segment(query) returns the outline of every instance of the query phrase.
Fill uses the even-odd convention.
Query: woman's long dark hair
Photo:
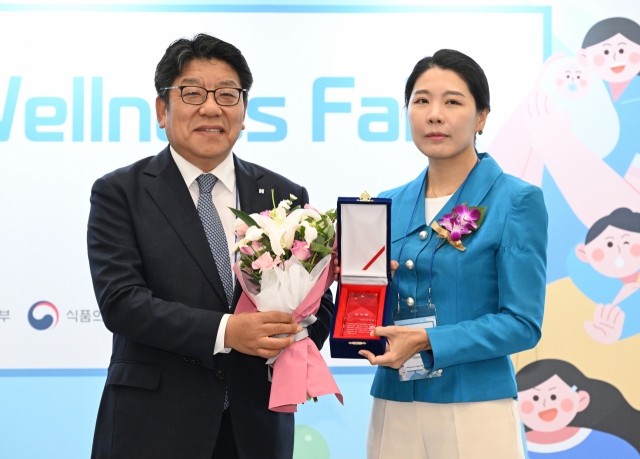
[[[640,451],[640,411],[634,409],[626,400],[620,391],[614,386],[604,381],[588,378],[573,365],[563,360],[551,359],[544,359],[532,363],[522,368],[516,375],[518,391],[521,392],[537,386],[556,375],[570,386],[577,386],[577,391],[584,390],[590,394],[590,403],[584,411],[578,413],[569,426],[590,428],[615,435],[629,442],[636,450]]]

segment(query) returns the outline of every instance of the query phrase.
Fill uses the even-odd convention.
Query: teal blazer
[[[416,401],[442,403],[482,401],[517,397],[514,371],[509,355],[534,347],[540,339],[546,284],[547,214],[541,189],[505,173],[489,155],[478,154],[480,160],[457,200],[457,191],[439,213],[435,220],[450,212],[456,202],[486,207],[484,222],[475,233],[462,240],[467,251],[459,251],[447,242],[436,251],[433,265],[432,300],[437,310],[438,326],[428,330],[433,351],[421,353],[426,367],[442,371],[442,377],[400,382],[397,370],[382,366],[377,369],[371,392],[372,397],[403,402]],[[406,298],[412,298],[416,305],[426,304],[429,279],[429,267],[434,246],[441,242],[434,231],[426,225],[424,201],[426,182],[426,169],[414,181],[395,189],[384,192],[379,197],[392,198],[391,239],[392,258],[401,263],[394,277],[387,312],[397,307],[398,284],[401,308],[408,308]],[[400,260],[398,254],[408,228],[406,241]],[[414,261],[413,270],[406,267],[407,260]],[[411,217],[417,198],[418,203],[412,222]]]

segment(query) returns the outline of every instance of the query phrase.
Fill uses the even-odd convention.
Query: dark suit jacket
[[[94,288],[105,325],[113,334],[113,352],[97,419],[92,454],[93,458],[211,459],[220,425],[226,386],[228,393],[232,423],[240,459],[291,458],[293,449],[294,415],[268,411],[270,387],[264,359],[235,352],[212,355],[221,317],[228,311],[223,287],[198,214],[185,183],[167,147],[156,156],[144,159],[98,179],[93,186],[88,227],[88,253]],[[240,205],[244,211],[251,213],[271,208],[271,189],[275,190],[276,203],[293,193],[304,205],[308,200],[306,189],[264,168],[234,157]],[[316,324],[309,328],[311,337],[320,348],[328,334],[332,302],[329,291],[323,299]],[[234,306],[241,293],[237,285]]]

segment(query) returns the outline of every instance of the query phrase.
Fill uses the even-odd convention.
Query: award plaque
[[[378,311],[379,295],[375,293],[362,293],[352,292],[348,294],[343,323],[342,337],[367,337],[376,326]]]
[[[340,273],[330,339],[331,355],[335,358],[364,358],[357,353],[364,348],[376,354],[384,354],[385,338],[370,335],[375,327],[386,325],[384,308],[391,276],[389,267],[390,257],[390,212],[391,200],[382,198],[371,198],[366,192],[359,198],[338,198],[337,221],[338,256]]]

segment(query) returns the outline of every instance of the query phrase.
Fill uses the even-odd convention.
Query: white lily
[[[245,239],[251,241],[256,241],[260,239],[264,233],[264,230],[255,226],[250,226],[247,230],[245,234]]]
[[[304,209],[300,208],[302,209],[297,209],[290,213],[287,219],[291,219],[296,221],[298,223],[306,218],[310,218],[316,221],[322,219],[319,213],[312,209]]]
[[[292,202],[293,201],[287,200],[281,200],[277,207],[278,209],[283,208],[287,210],[289,210],[291,206]]]
[[[310,225],[310,223],[306,221],[302,221],[301,224],[305,229],[305,237],[304,235],[305,241],[310,245],[313,241],[314,242],[318,235],[318,233],[317,229]]]
[[[287,218],[287,214],[288,208],[278,206],[272,214],[273,216],[273,220],[278,224],[282,224],[285,220]]]
[[[283,200],[274,211],[272,211],[270,216],[265,216],[257,214],[250,215],[259,227],[253,226],[248,228],[245,234],[245,238],[251,241],[258,240],[264,234],[269,238],[272,251],[276,256],[280,256],[284,255],[286,249],[290,250],[293,245],[296,232],[301,225],[301,220],[306,228],[305,233],[305,240],[309,243],[317,238],[317,230],[310,225],[306,220],[310,218],[315,221],[321,220],[320,214],[316,211],[312,209],[296,209],[287,216],[287,209],[290,208],[291,202]]]
[[[286,228],[279,222],[273,219],[266,217],[262,217],[259,223],[262,226],[263,230],[261,234],[265,234],[269,238],[272,251],[276,256],[285,254],[282,245],[282,237]],[[246,236],[248,237],[249,232],[248,230]]]
[[[284,230],[282,234],[281,241],[283,247],[290,250],[294,244],[295,234],[300,225],[294,224],[290,226],[285,226]]]

